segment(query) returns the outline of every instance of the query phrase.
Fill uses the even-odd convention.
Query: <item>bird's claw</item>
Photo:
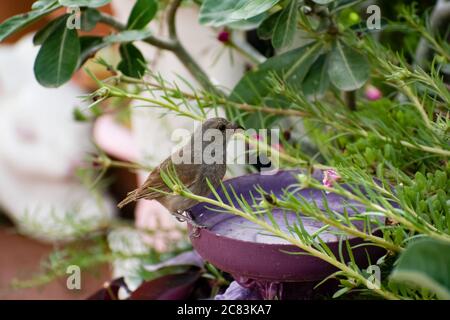
[[[177,211],[177,212],[173,214],[178,221],[182,222],[186,222],[191,225],[192,229],[191,234],[190,232],[189,236],[196,238],[200,236],[200,230],[206,228],[206,226],[201,225],[194,221],[189,212],[187,211],[181,212]]]

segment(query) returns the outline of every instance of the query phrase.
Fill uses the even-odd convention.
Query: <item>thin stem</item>
[[[292,116],[302,117],[307,116],[307,113],[299,110],[274,108],[265,106],[259,106],[251,105],[244,103],[239,103],[228,100],[222,97],[215,97],[212,102],[215,104],[225,104],[230,105],[235,108],[240,110],[254,113],[255,112],[260,112],[277,115]],[[196,100],[200,99],[204,102],[208,103],[210,102],[207,98],[197,95],[179,90],[178,88],[173,88],[162,85],[157,83],[142,79],[138,79],[126,76],[122,74],[116,77],[118,81],[122,81],[127,83],[143,85],[143,86],[156,88],[156,89],[164,91],[168,91],[173,93],[180,94],[188,99]],[[204,106],[205,108],[208,106]]]
[[[186,50],[177,37],[176,28],[176,14],[182,0],[174,0],[171,4],[169,8],[167,21],[169,32],[170,40],[162,39],[153,35],[149,36],[141,41],[159,48],[173,52],[204,89],[209,90],[220,96],[224,96],[224,93],[218,89],[213,84],[207,75],[203,70]],[[117,30],[120,31],[126,30],[126,26],[117,21],[111,16],[103,13],[100,17],[100,22],[111,26]]]
[[[112,96],[123,97],[136,100],[147,102],[155,105],[175,112],[198,121],[204,121],[204,117],[200,115],[198,115],[182,110],[178,105],[167,103],[159,99],[155,99],[141,96],[136,94],[126,93],[122,94],[122,93],[116,95],[113,91],[110,96]]]
[[[168,26],[169,36],[172,40],[178,40],[176,25],[176,14],[179,7],[181,3],[181,0],[173,0],[170,4],[168,11],[168,18],[167,22]]]
[[[343,231],[348,234],[367,240],[380,245],[385,248],[395,252],[400,252],[404,249],[392,243],[387,241],[384,239],[361,231],[354,227],[347,226],[343,224],[338,221],[331,219],[323,215],[320,215],[315,212],[311,212],[313,216],[322,222],[326,224],[334,227]],[[284,205],[277,201],[276,204],[277,207],[293,210],[297,209],[288,205]],[[301,211],[306,214],[305,210]]]
[[[254,49],[249,45],[245,43],[230,40],[226,45],[233,49],[237,52],[243,57],[248,60],[255,65],[258,65],[266,61],[267,59],[256,50]]]
[[[259,149],[267,154],[273,155],[275,158],[279,158],[285,161],[294,165],[310,165],[315,169],[322,170],[333,169],[333,167],[328,166],[316,163],[312,163],[312,164],[307,161],[303,159],[298,159],[278,150],[267,144],[258,140],[239,133],[235,135],[240,139],[246,142],[251,144],[258,145]]]
[[[341,94],[343,95],[343,99],[346,105],[349,109],[351,111],[355,111],[356,109],[356,91],[345,91]]]
[[[110,26],[119,31],[121,31],[126,30],[126,26],[120,22],[118,21],[112,16],[108,14],[102,13],[100,13],[99,20],[99,22]]]
[[[207,90],[219,96],[224,96],[226,95],[213,84],[208,76],[204,71],[198,64],[191,56],[180,42],[177,42],[174,49],[172,51],[183,64],[186,68],[205,90]]]
[[[404,93],[410,100],[419,112],[420,113],[422,118],[426,125],[429,129],[433,129],[427,113],[426,112],[422,104],[417,97],[413,92],[403,81],[399,81],[400,91],[401,89]]]

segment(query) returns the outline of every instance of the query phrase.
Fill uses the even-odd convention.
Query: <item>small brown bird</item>
[[[137,189],[129,193],[125,199],[117,205],[119,208],[139,199],[156,200],[169,210],[179,221],[187,221],[195,227],[201,227],[193,221],[186,210],[195,205],[197,201],[177,195],[171,194],[169,195],[158,192],[155,189],[165,192],[171,192],[170,188],[165,184],[161,176],[161,171],[166,171],[174,169],[179,180],[193,193],[200,196],[206,196],[211,192],[206,180],[208,180],[214,188],[218,187],[226,172],[226,146],[232,135],[239,129],[244,129],[223,118],[213,118],[206,121],[193,133],[189,142],[183,147],[165,160],[151,172],[144,184]]]

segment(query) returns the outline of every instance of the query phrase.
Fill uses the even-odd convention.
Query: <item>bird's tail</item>
[[[138,198],[139,193],[139,189],[135,189],[137,190],[132,191],[127,194],[127,197],[118,204],[117,207],[121,209],[122,208],[128,204],[137,200],[138,200],[139,196]]]

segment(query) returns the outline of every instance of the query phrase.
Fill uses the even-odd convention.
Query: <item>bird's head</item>
[[[245,129],[241,126],[237,124],[233,123],[228,120],[224,118],[219,117],[215,117],[207,120],[202,124],[202,131],[204,132],[208,129],[216,129],[224,133],[227,129],[228,130],[233,133],[236,131],[241,129],[243,130]]]

